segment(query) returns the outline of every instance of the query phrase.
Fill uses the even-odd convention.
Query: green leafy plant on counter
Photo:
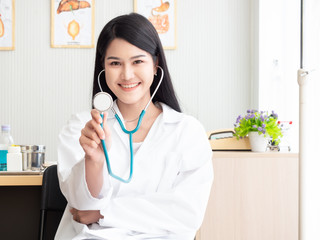
[[[271,114],[265,111],[247,110],[247,114],[243,117],[239,115],[234,125],[235,135],[237,139],[242,138],[247,136],[249,132],[257,132],[265,137],[270,137],[274,145],[278,145],[280,142],[280,138],[283,136],[279,125],[277,120],[278,116],[273,110]]]

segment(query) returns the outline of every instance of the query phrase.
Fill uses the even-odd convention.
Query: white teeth
[[[134,83],[136,84],[131,84],[125,85],[121,84],[121,87],[126,88],[131,88],[135,87],[139,85],[139,83]]]

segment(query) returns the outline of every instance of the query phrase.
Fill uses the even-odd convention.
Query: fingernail
[[[103,134],[101,139],[105,139],[105,134],[104,136]]]

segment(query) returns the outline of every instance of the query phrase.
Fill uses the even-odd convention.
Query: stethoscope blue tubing
[[[130,171],[128,179],[124,179],[114,174],[110,166],[109,156],[108,155],[106,145],[104,140],[101,140],[102,147],[105,155],[107,166],[108,171],[110,176],[120,181],[125,183],[129,183],[130,182],[132,178],[133,168],[133,153],[132,138],[132,134],[136,132],[140,127],[142,119],[145,114],[146,110],[151,102],[157,91],[163,79],[164,73],[163,69],[159,66],[157,66],[161,71],[161,77],[157,86],[149,101],[146,106],[142,111],[139,117],[137,125],[135,129],[131,131],[126,130],[126,129],[122,122],[120,118],[113,108],[111,106],[111,110],[113,111],[118,122],[121,127],[122,131],[129,135],[130,155]],[[103,70],[99,73],[98,78],[98,84],[101,91],[102,93],[103,91],[100,84],[100,77],[101,73],[105,70]],[[101,112],[102,121],[104,117],[104,116]],[[101,124],[102,129],[103,127],[103,120]]]
[[[122,129],[122,131],[129,135],[130,153],[130,171],[128,179],[124,179],[118,176],[113,173],[111,168],[108,154],[105,142],[103,139],[101,140],[102,146],[105,156],[107,165],[107,170],[108,168],[109,175],[118,180],[125,183],[129,183],[131,181],[133,172],[133,153],[132,138],[132,134],[136,132],[140,127],[142,119],[145,114],[145,110],[142,110],[141,114],[140,114],[136,128],[130,131],[127,130],[123,124],[119,116],[115,112],[115,116],[118,122]],[[105,117],[103,116],[105,115],[101,114],[102,119]],[[103,120],[101,124],[102,129],[103,127]]]

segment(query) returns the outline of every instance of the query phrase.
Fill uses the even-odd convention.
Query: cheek
[[[147,71],[149,72],[145,72],[144,75],[144,79],[145,83],[149,86],[151,86],[154,80],[154,75],[153,71]]]
[[[113,83],[113,81],[114,83],[116,79],[116,75],[115,72],[111,71],[107,71],[105,74],[105,78],[108,85]]]
[[[105,77],[107,86],[108,86],[111,91],[114,92],[116,90],[115,86],[116,82],[115,79],[116,79],[113,73],[107,72],[109,73],[106,73]]]

